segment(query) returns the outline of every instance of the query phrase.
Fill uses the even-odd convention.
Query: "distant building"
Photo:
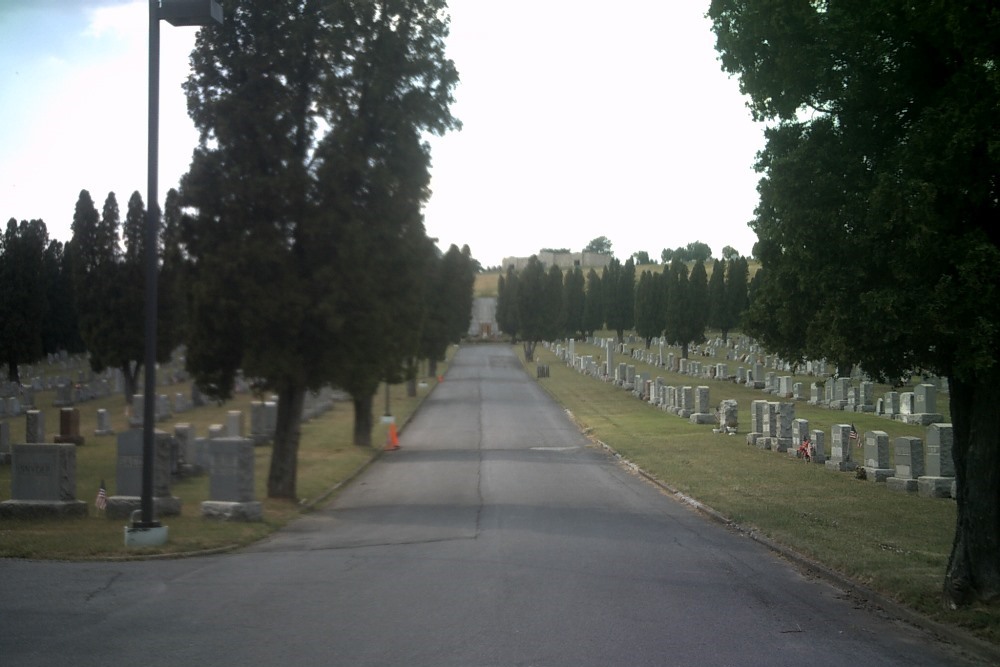
[[[468,333],[470,337],[478,337],[487,338],[499,335],[499,327],[496,321],[496,315],[497,297],[475,297],[473,301],[469,328]]]
[[[540,262],[547,267],[555,265],[564,271],[578,266],[582,269],[603,269],[609,264],[612,258],[611,254],[587,252],[567,253],[556,253],[543,251],[536,254]],[[504,273],[512,266],[517,272],[526,267],[530,257],[508,257],[503,259],[502,269]]]

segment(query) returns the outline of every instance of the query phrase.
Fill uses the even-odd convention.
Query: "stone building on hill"
[[[540,262],[547,267],[555,265],[564,271],[579,266],[585,270],[593,268],[600,270],[607,266],[612,258],[612,254],[585,252],[578,252],[556,253],[543,251],[536,254]],[[529,257],[507,257],[503,259],[502,269],[505,273],[511,266],[517,271],[522,270],[528,263]]]

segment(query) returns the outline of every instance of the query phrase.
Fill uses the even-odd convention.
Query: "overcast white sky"
[[[753,155],[763,145],[762,128],[751,121],[736,81],[720,71],[703,0],[451,0],[452,30],[448,51],[462,75],[453,112],[464,122],[464,130],[433,141],[433,195],[425,211],[427,232],[443,247],[467,244],[483,266],[499,265],[504,256],[533,254],[545,246],[579,251],[594,237],[607,236],[620,259],[642,249],[657,259],[661,250],[702,240],[718,255],[727,244],[748,255],[756,238],[747,225],[757,200]],[[81,189],[89,190],[99,209],[110,190],[123,208],[134,189],[146,197],[147,0],[0,0],[0,219],[44,219],[52,238],[68,241],[74,207]],[[197,139],[181,91],[196,28],[177,28],[161,23],[160,200],[186,170]]]

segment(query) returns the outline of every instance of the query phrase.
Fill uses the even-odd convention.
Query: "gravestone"
[[[798,418],[792,421],[792,436],[793,446],[788,448],[787,452],[789,456],[793,456],[797,458],[801,457],[801,453],[799,449],[804,440],[810,438],[809,423],[808,419]]]
[[[864,467],[866,480],[873,482],[884,482],[895,473],[895,469],[890,466],[889,437],[885,431],[866,431],[864,438]]]
[[[921,496],[946,498],[951,496],[951,486],[955,476],[954,462],[952,457],[953,437],[952,424],[936,423],[928,426],[926,431],[925,438],[926,449],[925,454],[925,475],[918,477],[918,492]]]
[[[9,423],[6,421],[0,421],[0,465],[6,465],[10,463],[11,456],[10,441],[10,434]]]
[[[128,418],[128,425],[132,428],[142,428],[144,420],[144,394],[134,394]]]
[[[896,437],[893,443],[895,466],[895,474],[886,480],[887,488],[896,491],[916,492],[918,488],[918,478],[925,474],[923,444],[920,438],[909,436]]]
[[[210,441],[210,463],[209,500],[201,503],[202,515],[207,518],[240,521],[262,521],[262,504],[254,499],[254,445],[250,439],[226,437]]]
[[[758,440],[764,437],[764,428],[763,424],[765,408],[768,402],[765,400],[755,400],[751,402],[750,411],[750,431],[747,435],[747,444],[751,446],[763,446],[758,444]]]
[[[831,440],[830,457],[826,460],[825,465],[828,469],[842,471],[854,471],[858,465],[851,458],[852,442],[850,438],[850,434],[852,427],[850,424],[834,424],[831,428]]]
[[[82,446],[85,441],[84,437],[80,434],[80,414],[78,408],[69,407],[60,409],[60,434],[53,439],[57,443],[73,444],[77,446]]]
[[[97,424],[94,435],[101,436],[113,435],[114,431],[111,426],[110,415],[106,409],[97,409]]]
[[[227,411],[226,422],[226,437],[231,438],[242,438],[244,429],[243,419],[243,415],[242,411],[236,410]]]
[[[196,475],[201,474],[207,470],[207,468],[198,463],[195,451],[195,434],[194,427],[189,423],[176,423],[174,429],[174,439],[177,443],[180,461],[179,472],[183,475]]]
[[[826,461],[825,444],[825,432],[818,429],[812,431],[811,441],[812,445],[812,463],[824,465]]]
[[[26,417],[25,443],[29,444],[36,443],[45,443],[44,413],[39,410],[27,410]]]
[[[116,484],[113,495],[108,497],[106,514],[109,518],[128,519],[135,510],[141,509],[143,456],[143,431],[139,429],[130,429],[117,436],[117,451]],[[154,512],[158,516],[178,516],[181,511],[181,500],[170,494],[171,460],[172,439],[167,433],[157,430],[154,434],[153,486],[151,490]]]
[[[732,435],[738,430],[738,402],[733,399],[727,399],[720,402],[719,413],[719,421],[720,431]]]
[[[0,502],[0,518],[86,517],[87,513],[87,503],[76,499],[76,446],[71,444],[37,443],[12,445],[11,490],[11,500]]]
[[[699,386],[694,391],[694,404],[693,408],[694,412],[689,416],[689,422],[697,424],[713,424],[717,423],[717,416],[711,409],[709,402],[710,389],[706,386]]]

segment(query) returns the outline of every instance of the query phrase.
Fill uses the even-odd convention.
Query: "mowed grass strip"
[[[779,400],[771,395],[727,382],[683,376],[627,359],[640,372],[649,372],[673,386],[709,386],[712,406],[731,398],[739,403],[739,434],[731,436],[713,433],[713,426],[697,425],[635,399],[630,392],[579,373],[560,362],[552,350],[536,347],[536,361],[550,365],[550,377],[538,380],[591,436],[605,443],[653,477],[721,513],[745,529],[755,531],[941,623],[958,625],[993,643],[1000,644],[1000,609],[981,605],[957,611],[945,609],[941,592],[956,521],[955,501],[889,491],[884,485],[858,479],[854,473],[841,473],[779,453],[746,445],[751,400]],[[811,428],[826,432],[826,452],[829,457],[831,424],[854,422],[858,431],[884,430],[893,438],[904,435],[924,436],[924,427],[907,425],[871,415],[833,411],[795,401],[796,417],[809,419]],[[600,348],[576,342],[576,354],[600,355]],[[854,460],[863,461],[862,448],[854,448]]]
[[[209,497],[209,478],[207,474],[172,481],[171,493],[182,500],[182,515],[159,518],[169,531],[168,543],[160,547],[124,548],[124,528],[128,521],[107,518],[93,506],[101,480],[105,480],[109,495],[114,495],[117,457],[117,435],[94,436],[97,409],[108,409],[116,434],[128,428],[123,398],[119,395],[79,404],[84,445],[77,448],[77,499],[89,503],[87,518],[55,520],[0,520],[0,557],[73,560],[147,557],[151,555],[174,555],[240,547],[258,541],[308,510],[310,503],[327,498],[338,484],[349,478],[378,454],[386,439],[388,427],[377,418],[384,408],[385,385],[379,389],[375,403],[376,419],[371,449],[353,446],[353,404],[337,401],[333,410],[302,424],[298,462],[297,501],[267,499],[266,495],[271,446],[255,447],[255,497],[263,503],[264,521],[256,523],[229,522],[203,519],[199,504]],[[244,393],[223,404],[211,404],[176,415],[156,427],[172,434],[175,423],[192,423],[199,438],[207,435],[209,425],[225,423],[228,410],[244,410],[245,425],[249,426],[249,403],[257,398]],[[404,384],[390,386],[390,408],[399,426],[412,415],[436,383],[436,379],[423,379],[415,397],[407,397]],[[51,406],[55,392],[40,392],[35,399],[45,414],[47,439],[58,432],[58,409]],[[0,466],[0,501],[11,498],[11,466]],[[24,442],[25,416],[10,418],[11,442]],[[160,387],[160,394],[190,393],[190,383]],[[445,373],[447,363],[439,363],[439,373]]]

